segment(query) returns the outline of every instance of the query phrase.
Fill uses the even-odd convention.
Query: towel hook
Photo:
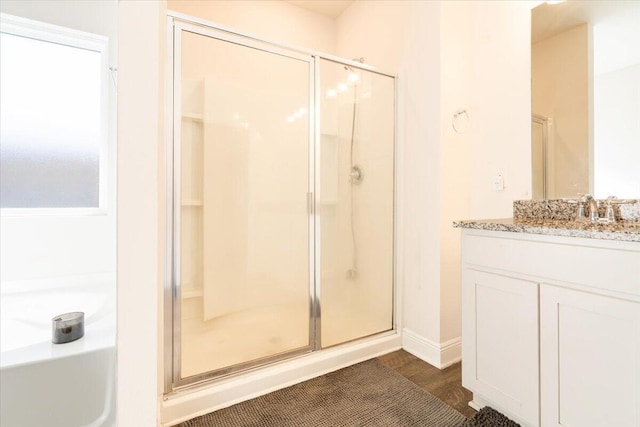
[[[452,121],[452,127],[456,133],[462,134],[467,130],[468,120],[469,122],[469,117],[468,113],[466,109],[460,109],[453,114]]]

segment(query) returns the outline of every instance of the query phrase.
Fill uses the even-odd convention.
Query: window
[[[88,210],[94,213],[106,210],[108,122],[107,102],[108,98],[107,38],[34,21],[2,15],[0,38],[0,206],[4,211],[31,212],[44,209]]]

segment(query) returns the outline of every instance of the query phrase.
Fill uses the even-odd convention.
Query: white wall
[[[95,216],[62,215],[2,216],[1,221],[0,248],[1,282],[67,276],[114,274],[115,270],[115,244],[116,192],[115,169],[116,147],[116,90],[109,80],[109,105],[108,214]],[[52,1],[44,2],[3,0],[0,4],[0,11],[4,13],[109,37],[109,66],[117,67],[117,1]]]
[[[460,307],[459,295],[460,277],[459,232],[453,233],[448,227],[453,220],[464,218],[497,218],[512,217],[512,201],[531,198],[531,171],[530,10],[537,2],[496,1],[470,2],[444,2],[442,53],[441,58],[443,73],[443,104],[450,104],[449,108],[443,110],[443,168],[443,193],[441,208],[446,219],[441,222],[449,234],[443,232],[442,253],[442,309],[441,344],[459,335]],[[450,133],[453,109],[465,108],[469,115],[468,131],[462,135]],[[504,181],[504,190],[494,191],[493,178],[500,174]],[[456,147],[454,137],[461,146]]]
[[[640,160],[640,64],[636,64],[621,69],[608,72],[594,77],[594,180],[595,184],[594,195],[598,198],[604,198],[614,195],[620,198],[637,198],[640,193],[640,168],[638,164]]]
[[[398,105],[398,219],[398,233],[399,277],[404,295],[404,326],[419,336],[439,342],[440,314],[440,287],[432,285],[439,282],[439,229],[440,211],[437,206],[440,195],[440,147],[437,142],[440,126],[440,70],[437,64],[440,53],[439,2],[427,2],[359,1],[352,4],[338,19],[337,55],[345,57],[364,57],[366,63],[398,75],[399,94]]]
[[[197,0],[168,0],[167,5],[168,9],[210,21],[211,22],[230,27],[235,30],[258,36],[262,38],[283,43],[292,46],[298,46],[310,49],[331,53],[335,50],[334,20],[311,12],[283,1],[263,0],[259,1]]]
[[[440,343],[446,343],[459,338],[461,333],[460,279],[460,232],[451,226],[452,221],[470,217],[471,145],[473,135],[469,126],[473,117],[471,84],[472,46],[470,32],[472,25],[472,11],[465,2],[447,2],[442,4],[441,15],[441,54],[440,58],[441,78],[441,118],[440,129],[441,151],[441,190],[439,205],[441,210],[440,231],[440,250],[441,254],[440,271],[441,292],[440,297]],[[458,131],[453,128],[453,116],[458,113],[456,123]]]
[[[161,302],[164,259],[164,218],[165,170],[163,117],[164,113],[165,27],[165,3],[161,1],[120,0],[118,9],[120,42],[119,47],[118,152],[118,265],[117,280],[118,284],[117,383],[117,420],[119,426],[158,426],[162,388],[162,364],[163,358],[161,333],[163,325]]]
[[[512,200],[529,199],[531,194],[531,90],[530,29],[531,25],[530,8],[540,2],[524,1],[484,1],[470,2],[473,29],[472,42],[471,92],[472,96],[471,119],[471,139],[472,159],[470,192],[471,196],[470,218],[489,218],[512,217]],[[497,192],[492,189],[492,177],[498,173],[503,174],[505,190]]]
[[[459,232],[451,227],[452,220],[470,218],[511,217],[513,199],[530,198],[530,51],[529,46],[530,2],[429,2],[357,1],[338,18],[337,54],[346,57],[364,57],[367,63],[398,74],[400,83],[399,104],[399,193],[401,277],[404,295],[404,325],[407,348],[434,364],[448,363],[447,358],[456,358],[455,349],[447,354],[460,336],[459,270],[460,266]],[[464,108],[469,116],[468,130],[461,134],[453,132],[451,122],[453,113]],[[492,179],[498,173],[504,177],[505,190],[493,192]]]

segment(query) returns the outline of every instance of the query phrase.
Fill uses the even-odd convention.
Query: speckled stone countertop
[[[454,227],[461,228],[536,234],[571,237],[592,238],[597,239],[640,242],[640,222],[632,220],[613,223],[602,223],[580,222],[569,220],[541,219],[520,219],[509,218],[505,219],[471,220],[453,222]]]
[[[575,219],[577,207],[576,200],[570,201],[566,199],[556,199],[552,200],[517,200],[513,202],[513,218],[518,219],[544,219],[571,220]],[[631,203],[617,204],[613,204],[616,220],[640,220],[640,200],[630,199]],[[598,199],[599,216],[604,217],[606,209],[607,200]]]
[[[457,221],[453,223],[454,227],[494,231],[525,233],[610,240],[640,242],[640,200],[625,205],[621,204],[615,206],[615,214],[617,221],[613,223],[593,222],[578,222],[574,220],[575,216],[576,204],[564,200],[520,200],[513,203],[513,218],[503,219],[475,220]],[[599,216],[604,216],[604,201],[599,201]]]

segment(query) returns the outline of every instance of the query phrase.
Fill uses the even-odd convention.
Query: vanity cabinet
[[[541,425],[548,426],[640,426],[640,303],[555,286],[541,285],[540,290],[540,314],[541,412]]]
[[[538,367],[538,282],[502,275],[469,268],[463,271],[464,288],[462,293],[463,313],[463,385],[478,395],[498,405],[511,415],[532,425],[537,425],[539,410],[538,398],[539,394]],[[478,406],[484,406],[482,402],[476,402]]]
[[[463,385],[474,393],[473,407],[491,406],[525,426],[617,426],[640,426],[640,243],[470,229],[462,229]]]

